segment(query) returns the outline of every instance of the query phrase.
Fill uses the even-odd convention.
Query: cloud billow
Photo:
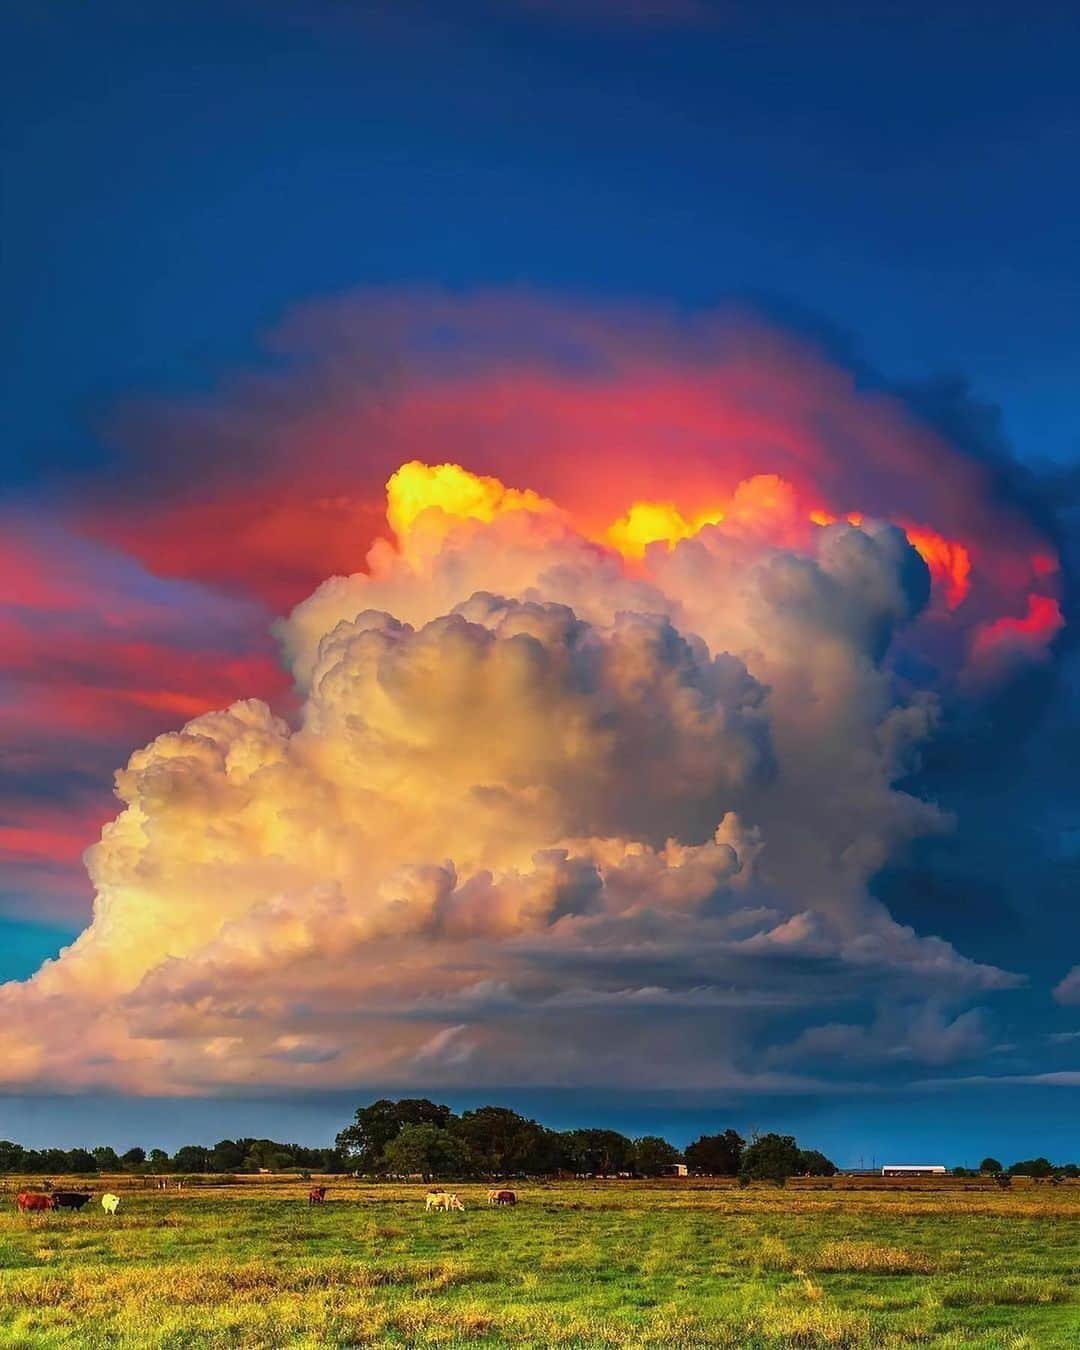
[[[300,696],[299,712],[287,722],[256,698],[201,715],[136,752],[116,779],[124,808],[86,857],[97,896],[92,924],[57,960],[0,993],[3,1078],[8,1085],[113,1086],[136,1092],[197,1092],[243,1085],[597,1083],[700,1087],[805,1087],[785,1018],[830,1013],[801,1049],[866,1047],[881,1028],[925,1063],[941,1030],[959,1058],[985,1041],[979,1000],[1022,983],[1014,973],[969,959],[944,940],[897,923],[867,889],[872,876],[911,841],[952,827],[945,812],[898,787],[937,730],[950,674],[919,683],[897,677],[894,653],[927,640],[950,607],[938,551],[887,520],[830,518],[770,475],[749,477],[695,518],[669,504],[624,503],[605,529],[545,496],[452,466],[407,463],[389,481],[389,535],[373,544],[365,571],[329,579],[277,626]],[[996,644],[978,613],[962,660],[971,670]],[[861,1034],[836,1009],[877,1020]]]

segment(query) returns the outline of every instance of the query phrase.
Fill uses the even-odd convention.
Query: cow
[[[517,1201],[516,1193],[508,1189],[494,1189],[488,1192],[487,1201],[489,1205],[516,1205]]]
[[[119,1207],[120,1199],[116,1194],[108,1193],[101,1197],[101,1204],[105,1213],[109,1215],[115,1215]]]
[[[23,1213],[46,1212],[54,1209],[53,1196],[37,1192],[19,1192],[16,1198],[16,1204],[18,1211]]]
[[[308,1201],[309,1205],[324,1204],[327,1191],[327,1186],[315,1186],[310,1189],[308,1193]]]
[[[444,1192],[429,1192],[426,1201],[426,1211],[434,1209],[446,1212],[453,1210],[463,1211],[465,1207],[457,1195]]]
[[[70,1209],[79,1211],[90,1201],[91,1197],[90,1193],[73,1191],[60,1190],[52,1192],[52,1198],[54,1209]]]

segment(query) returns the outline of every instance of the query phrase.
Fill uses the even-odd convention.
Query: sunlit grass
[[[375,1186],[333,1179],[327,1205],[308,1208],[305,1182],[192,1188],[179,1193],[124,1189],[120,1214],[109,1219],[97,1207],[78,1214],[16,1215],[9,1191],[0,1210],[0,1345],[61,1347],[465,1346],[730,1348],[819,1347],[1014,1350],[1080,1346],[1080,1187],[984,1193],[827,1192],[619,1182],[521,1186],[517,1210],[487,1208],[481,1187],[458,1187],[468,1206],[463,1214],[425,1214],[422,1186]]]

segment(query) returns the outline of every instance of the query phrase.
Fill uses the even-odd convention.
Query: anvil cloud
[[[828,457],[794,475],[737,474],[742,451],[718,462],[707,489],[705,452],[691,475],[674,467],[672,497],[636,497],[631,480],[656,477],[629,453],[624,483],[612,452],[602,498],[569,491],[567,501],[451,463],[406,462],[388,479],[387,526],[360,571],[328,579],[277,625],[300,705],[288,720],[254,697],[199,716],[135,752],[116,780],[124,808],[86,857],[97,898],[92,923],[74,944],[29,980],[0,989],[0,1070],[6,1083],[185,1092],[252,1084],[581,1082],[686,1087],[797,1086],[802,1050],[869,1037],[844,1021],[871,1006],[910,1059],[939,1063],[942,1043],[968,1054],[986,1040],[979,1000],[1022,984],[1020,974],[969,959],[948,942],[897,923],[867,889],[874,874],[916,837],[950,829],[948,815],[898,786],[970,681],[1001,679],[1001,661],[1042,661],[1061,622],[1052,544],[991,499],[897,512],[904,525],[828,495],[840,467]],[[999,521],[994,541],[943,534],[963,514]],[[794,1042],[784,1018],[825,1007],[828,1024]],[[978,468],[954,456],[939,477],[978,481]],[[882,488],[859,464],[852,476],[871,500]],[[564,453],[547,477],[573,477]]]

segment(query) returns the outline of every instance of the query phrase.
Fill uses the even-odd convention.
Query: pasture
[[[96,1199],[82,1212],[20,1215],[14,1209],[14,1180],[0,1199],[0,1345],[20,1347],[454,1346],[803,1348],[974,1347],[1016,1350],[1080,1346],[1080,1186],[1038,1187],[1009,1191],[737,1189],[707,1182],[568,1182],[517,1185],[518,1207],[488,1207],[485,1186],[458,1185],[465,1212],[425,1212],[426,1187],[329,1178],[326,1204],[308,1206],[309,1181],[268,1179],[161,1192],[106,1177],[92,1184]],[[122,1196],[116,1216],[104,1215],[98,1197],[109,1190]]]

